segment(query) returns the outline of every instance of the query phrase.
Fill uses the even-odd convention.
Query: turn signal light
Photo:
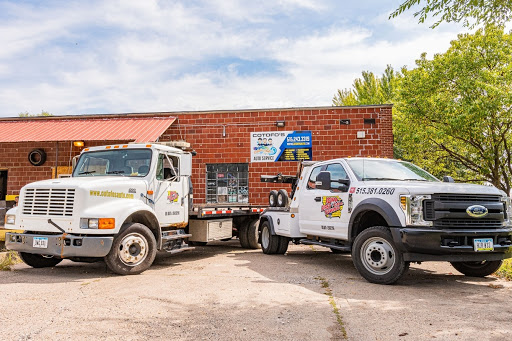
[[[152,190],[148,190],[147,193],[149,195],[153,195],[154,193],[154,191]]]
[[[113,218],[100,218],[98,224],[98,228],[101,229],[114,229],[115,227],[115,219]]]

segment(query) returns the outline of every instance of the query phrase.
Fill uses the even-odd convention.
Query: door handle
[[[317,202],[319,202],[323,199],[320,197],[316,197],[313,199]]]

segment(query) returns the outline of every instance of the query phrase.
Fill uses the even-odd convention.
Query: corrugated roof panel
[[[30,120],[0,121],[0,142],[65,141],[74,141],[78,140],[97,141],[127,140],[137,142],[155,142],[175,120],[175,117],[167,117],[157,118],[133,118],[127,119],[123,118],[107,119],[68,119]]]

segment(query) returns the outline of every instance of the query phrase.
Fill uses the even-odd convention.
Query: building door
[[[0,201],[1,201],[5,200],[7,189],[7,170],[1,170],[0,173]]]

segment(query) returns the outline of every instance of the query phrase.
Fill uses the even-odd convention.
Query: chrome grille
[[[75,189],[56,189],[52,188],[48,189],[30,188],[25,190],[22,206],[22,213],[26,215],[58,216],[72,216],[75,194]]]

